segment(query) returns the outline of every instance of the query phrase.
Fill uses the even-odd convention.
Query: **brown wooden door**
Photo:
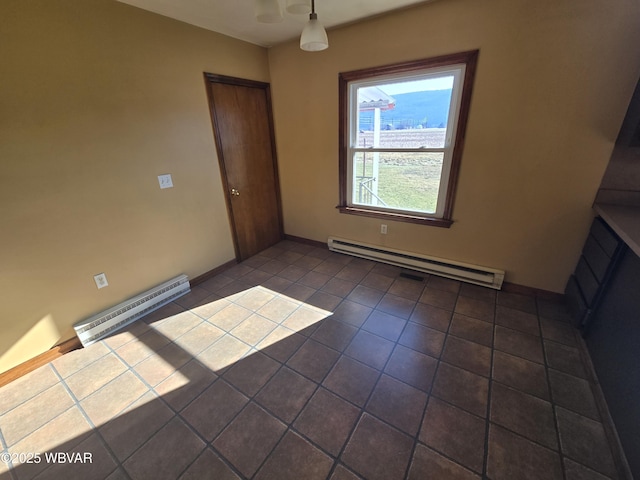
[[[271,246],[283,238],[281,207],[273,131],[269,84],[210,74],[205,74],[221,172],[226,194],[227,206],[233,233],[237,260],[243,260]]]

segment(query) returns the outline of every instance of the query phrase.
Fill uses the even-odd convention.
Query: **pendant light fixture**
[[[255,0],[254,7],[255,15],[258,22],[263,23],[278,23],[283,21],[282,11],[278,0]]]
[[[305,51],[320,51],[328,48],[328,40],[326,32],[322,24],[318,20],[315,11],[315,0],[311,0],[311,11],[309,19],[302,32],[300,40],[300,48]]]
[[[322,24],[318,21],[315,9],[315,0],[286,0],[286,12],[293,14],[305,14],[309,13],[309,20],[306,24],[302,32],[300,39],[300,49],[307,51],[320,51],[328,48],[328,40],[326,32]],[[278,23],[284,20],[279,0],[254,0],[254,10],[257,21],[263,23]]]

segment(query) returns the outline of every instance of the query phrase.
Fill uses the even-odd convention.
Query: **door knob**
[[[231,190],[231,194],[235,196],[239,196],[240,194],[240,193],[237,189],[233,188]]]

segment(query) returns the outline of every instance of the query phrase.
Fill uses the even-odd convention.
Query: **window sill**
[[[384,211],[366,209],[355,207],[338,205],[336,208],[342,213],[376,218],[396,221],[426,225],[437,227],[448,228],[452,225],[453,221],[449,219],[426,217],[414,215],[388,212]]]

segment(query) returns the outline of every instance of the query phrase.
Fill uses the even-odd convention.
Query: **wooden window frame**
[[[479,50],[463,52],[396,64],[339,73],[339,203],[336,208],[342,213],[442,227],[449,228],[453,222],[452,217],[453,207],[471,101],[471,97]],[[349,84],[352,82],[405,73],[409,74],[421,71],[461,64],[465,65],[455,138],[450,168],[444,207],[442,216],[438,217],[428,214],[400,212],[378,209],[374,206],[352,205],[348,195],[348,184],[350,163],[349,154],[350,145]]]

